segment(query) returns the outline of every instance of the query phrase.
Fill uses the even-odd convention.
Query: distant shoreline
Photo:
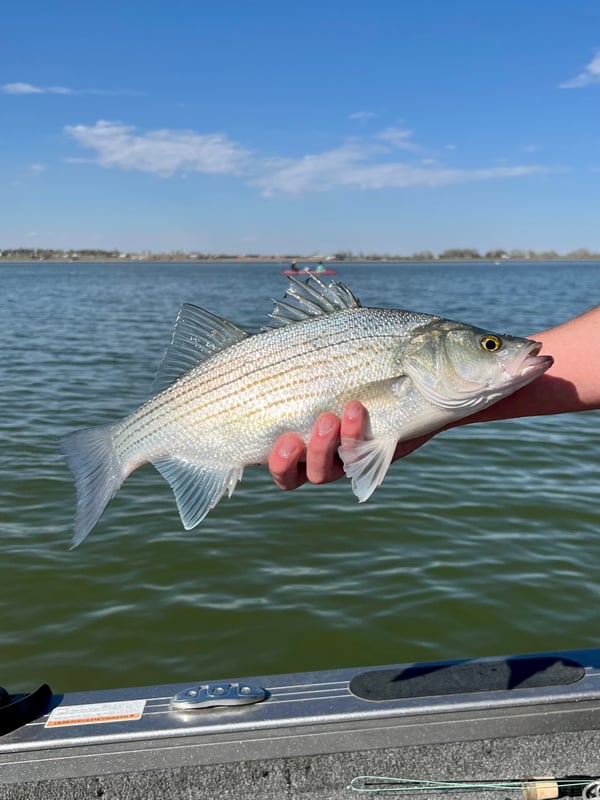
[[[177,264],[186,263],[209,266],[221,264],[245,264],[249,265],[270,264],[277,266],[288,266],[293,259],[277,257],[229,257],[195,258],[183,256],[173,257],[158,256],[142,257],[34,257],[0,256],[0,263],[28,264],[41,263],[55,264],[78,263],[85,264],[108,263],[135,264]],[[354,264],[377,264],[382,263],[397,264],[432,263],[490,264],[555,262],[560,263],[600,262],[600,255],[591,255],[584,257],[555,256],[551,257],[541,255],[520,258],[516,257],[498,259],[484,256],[473,258],[430,258],[398,257],[388,258],[378,257],[348,258],[337,260],[328,259],[325,263],[328,268]],[[308,257],[295,259],[300,274],[303,267],[319,263],[318,259]]]

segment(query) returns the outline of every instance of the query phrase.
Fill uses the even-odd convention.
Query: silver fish
[[[274,303],[273,326],[252,336],[226,320],[193,305],[183,304],[177,319],[173,337],[155,381],[156,395],[125,419],[114,424],[75,431],[61,438],[61,448],[76,479],[77,515],[72,547],[80,543],[95,525],[125,479],[142,464],[150,461],[171,485],[185,529],[194,528],[227,492],[231,497],[246,465],[265,463],[278,434],[291,429],[307,440],[317,415],[328,410],[340,414],[349,399],[361,400],[369,412],[369,428],[365,442],[343,442],[339,452],[359,502],[366,500],[384,479],[398,442],[423,434],[488,406],[540,376],[552,363],[552,357],[538,355],[542,345],[530,340],[495,334],[466,324],[416,312],[363,307],[350,290],[341,283],[291,278],[284,300]]]

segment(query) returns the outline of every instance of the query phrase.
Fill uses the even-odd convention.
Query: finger
[[[349,401],[345,408],[342,417],[340,432],[340,439],[360,440],[364,439],[366,431],[368,416],[366,409],[359,401]]]
[[[342,417],[340,433],[341,445],[338,450],[338,455],[343,464],[348,465],[354,461],[356,448],[364,441],[367,429],[368,419],[368,413],[364,406],[358,401],[350,401],[345,408]]]
[[[299,487],[307,481],[306,466],[302,460],[305,450],[304,443],[300,437],[292,433],[285,433],[278,438],[269,455],[268,466],[276,485],[283,490],[291,490]]]
[[[309,480],[314,483],[319,484],[330,482],[342,476],[343,468],[337,456],[337,449],[339,444],[340,420],[336,415],[330,412],[326,412],[319,417],[314,427],[308,444],[306,458],[306,473]]]

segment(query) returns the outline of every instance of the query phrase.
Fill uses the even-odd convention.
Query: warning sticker
[[[52,711],[45,726],[46,728],[90,724],[98,724],[114,722],[140,720],[147,700],[136,700],[134,701],[111,702],[59,707]]]

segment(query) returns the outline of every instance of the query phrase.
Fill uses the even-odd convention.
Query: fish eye
[[[488,352],[496,352],[502,347],[502,341],[497,335],[489,334],[482,337],[480,341],[480,345],[482,349]]]

